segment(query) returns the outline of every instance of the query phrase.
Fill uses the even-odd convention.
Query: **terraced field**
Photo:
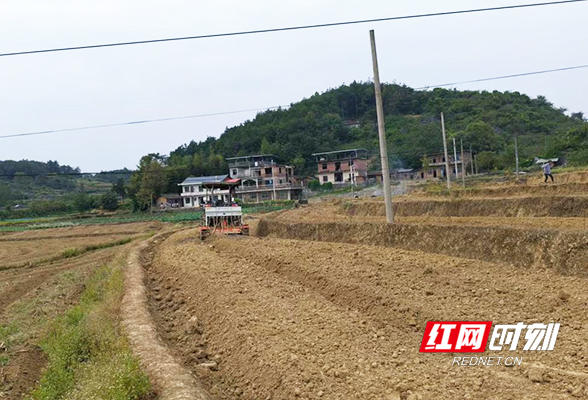
[[[211,399],[497,399],[563,399],[588,397],[588,354],[583,346],[588,337],[587,291],[586,220],[565,208],[555,209],[562,217],[533,216],[533,206],[521,205],[524,217],[476,216],[457,217],[443,214],[455,208],[442,205],[429,215],[399,215],[396,226],[386,226],[378,202],[353,200],[317,203],[249,220],[256,237],[217,237],[200,243],[194,230],[176,233],[150,249],[144,260],[150,309],[160,336],[178,361],[203,385]],[[498,357],[522,357],[521,366],[452,366],[455,354],[419,353],[426,321],[492,321],[496,324],[537,323],[561,323],[555,351],[501,350],[483,354]]]

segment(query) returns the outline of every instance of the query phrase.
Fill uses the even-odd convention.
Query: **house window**
[[[283,180],[281,179],[279,179],[279,184],[283,184]]]
[[[252,201],[257,201],[257,196],[255,194],[251,194],[250,196],[249,194],[249,200]]]
[[[437,176],[437,170],[433,170],[433,177],[436,178]]]
[[[261,196],[262,199],[265,200],[269,200],[270,198],[270,193],[265,192],[267,193],[262,193]]]
[[[326,176],[321,177],[323,178],[323,182],[328,182],[328,176],[324,175]]]
[[[267,175],[271,175],[272,173],[272,168],[265,168],[265,174]]]
[[[327,163],[323,163],[322,165],[322,169],[325,170],[328,168]]]
[[[424,179],[424,173],[421,173],[421,178]]]
[[[265,180],[264,183],[266,185],[271,185],[273,184],[273,180],[269,179],[270,180]]]
[[[194,186],[190,186],[190,192],[194,192]]]
[[[282,169],[280,166],[279,168],[279,172],[281,175],[282,171]]]
[[[354,164],[354,160],[349,160],[348,163],[349,166],[353,166]]]
[[[232,171],[233,176],[237,175],[237,171],[238,170],[234,169]]]
[[[436,163],[436,158],[432,158],[434,159],[431,159],[432,163]]]

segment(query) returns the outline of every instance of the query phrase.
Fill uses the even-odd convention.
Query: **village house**
[[[195,208],[201,207],[210,202],[214,203],[219,200],[226,202],[232,201],[229,197],[229,190],[216,190],[212,193],[207,189],[203,187],[203,183],[218,183],[224,181],[228,178],[228,175],[219,175],[215,176],[189,177],[179,184],[182,189],[180,196],[183,198],[183,208],[197,207]]]
[[[176,193],[171,193],[169,194],[164,194],[160,195],[156,201],[157,207],[161,209],[168,208],[179,208],[183,206],[182,196]]]
[[[367,181],[368,159],[368,151],[365,149],[349,149],[343,150],[311,154],[316,157],[318,171],[317,176],[321,185],[329,182],[335,184],[363,183]]]
[[[426,156],[428,165],[424,165],[418,172],[415,179],[425,179],[446,178],[446,172],[445,157],[443,153],[439,153]],[[457,161],[452,154],[449,154],[449,161],[450,177],[456,178],[456,167],[457,169],[457,176],[461,176],[463,168],[466,168],[465,172],[468,173],[472,160],[472,154],[468,151],[464,151],[464,157],[462,161],[460,152],[457,153]]]
[[[302,186],[296,182],[294,175],[294,167],[278,163],[275,155],[269,154],[264,155],[255,155],[227,158],[229,165],[229,174],[232,179],[241,179],[241,184],[237,187],[235,196],[246,203],[257,203],[272,200],[295,200],[300,199],[302,191]]]

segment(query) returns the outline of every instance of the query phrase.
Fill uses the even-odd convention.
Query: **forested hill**
[[[544,97],[531,98],[518,92],[486,92],[437,89],[429,91],[418,91],[405,86],[384,84],[383,93],[389,154],[394,167],[420,167],[421,156],[442,150],[440,112],[444,112],[446,128],[450,137],[462,138],[466,149],[471,145],[475,152],[487,152],[482,168],[510,168],[514,163],[514,135],[518,136],[519,149],[523,162],[529,164],[534,156],[555,156],[566,155],[571,164],[588,164],[588,126],[581,112],[573,113],[571,117],[565,115],[565,110],[556,108]],[[281,161],[295,165],[299,173],[312,174],[315,168],[310,153],[353,147],[366,147],[376,156],[378,147],[374,90],[372,84],[354,82],[295,103],[287,109],[270,110],[259,114],[252,120],[226,130],[218,139],[210,138],[200,143],[192,142],[174,150],[166,161],[169,179],[176,180],[188,175],[200,175],[226,172],[224,157],[263,153],[277,154]],[[358,123],[360,127],[348,127]]]

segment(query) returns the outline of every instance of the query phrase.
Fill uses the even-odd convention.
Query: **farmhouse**
[[[330,182],[334,184],[357,183],[363,183],[367,181],[368,158],[368,150],[359,148],[361,149],[351,149],[311,154],[316,157],[318,171],[317,176],[321,184]]]
[[[182,200],[182,196],[176,193],[172,193],[168,194],[163,194],[156,200],[157,207],[162,208],[180,208],[183,204]]]
[[[418,174],[414,174],[416,179],[425,179],[444,178],[446,175],[445,157],[442,152],[437,154],[428,155],[423,157],[426,161],[418,172]],[[457,153],[457,159],[455,159],[453,155],[449,155],[449,159],[450,177],[455,177],[457,168],[457,176],[460,176],[464,167],[466,174],[472,161],[472,154],[468,151],[464,151],[464,156],[462,161],[460,152]]]
[[[181,196],[183,199],[183,207],[187,208],[192,207],[200,207],[209,202],[215,202],[219,200],[226,202],[231,201],[228,190],[216,190],[213,194],[207,189],[203,187],[203,183],[217,183],[222,182],[228,179],[229,175],[218,175],[216,176],[188,177],[179,185],[182,189]]]
[[[230,178],[241,180],[241,184],[236,190],[235,196],[239,199],[246,203],[258,203],[263,201],[276,200],[295,200],[300,198],[302,191],[302,186],[295,181],[294,174],[294,168],[277,162],[277,156],[270,154],[263,155],[254,155],[228,158],[226,159],[229,163],[229,172]]]

